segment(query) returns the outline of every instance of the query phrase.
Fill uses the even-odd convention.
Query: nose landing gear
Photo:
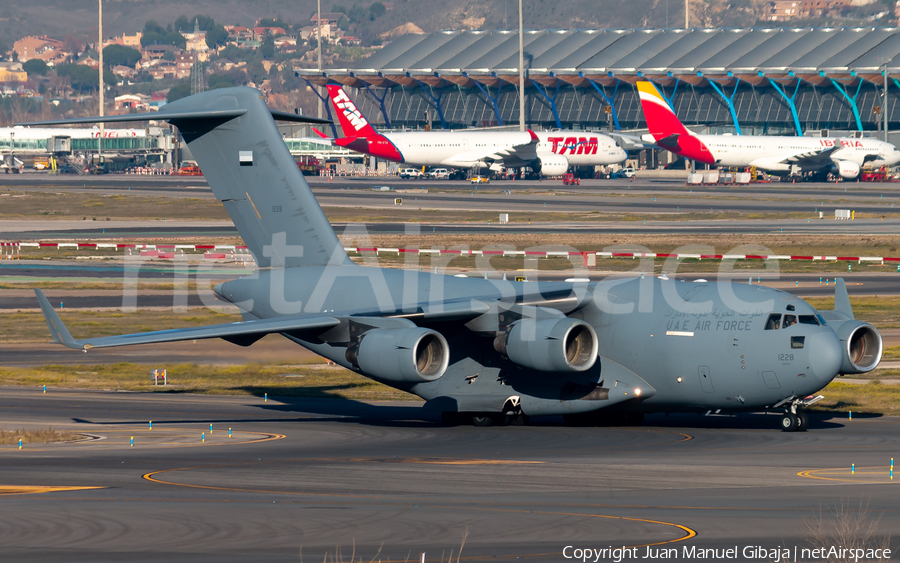
[[[785,412],[781,419],[781,429],[786,432],[806,431],[809,425],[808,416],[802,409],[811,406],[825,397],[821,395],[813,396],[811,395],[803,398],[792,397],[781,402],[776,407],[785,406]]]

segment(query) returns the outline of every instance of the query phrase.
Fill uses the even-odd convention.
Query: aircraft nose
[[[831,381],[839,372],[843,358],[841,342],[837,335],[831,330],[822,330],[807,338],[807,344],[809,360],[809,365],[815,376],[824,381]]]

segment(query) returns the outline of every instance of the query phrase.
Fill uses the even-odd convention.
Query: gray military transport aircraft
[[[79,340],[73,338],[40,290],[35,290],[54,341],[86,352],[93,348],[217,338],[247,347],[268,333],[277,333],[355,372],[426,399],[426,407],[441,413],[445,424],[523,424],[533,415],[562,415],[571,423],[587,424],[612,413],[636,424],[646,412],[725,412],[777,410],[785,431],[807,430],[807,419],[802,409],[822,397],[813,395],[838,375],[874,370],[882,357],[882,337],[872,325],[854,319],[843,279],[836,284],[834,311],[818,311],[801,299],[777,289],[726,282],[685,282],[651,275],[594,282],[521,282],[457,277],[426,272],[358,266],[350,260],[278,132],[274,120],[321,121],[270,110],[257,89],[242,87],[209,91],[174,101],[155,113],[43,122],[51,125],[164,119],[179,128],[216,197],[222,202],[259,266],[257,273],[217,285],[215,293],[242,309],[243,322]]]

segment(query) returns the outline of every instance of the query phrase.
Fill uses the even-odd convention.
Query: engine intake
[[[560,318],[543,320],[525,319],[515,322],[510,329],[495,340],[495,349],[520,366],[539,371],[554,372],[580,372],[590,369],[596,361],[599,347],[597,335],[592,326],[578,319]]]
[[[363,334],[358,342],[348,347],[346,355],[349,362],[359,368],[361,372],[374,378],[397,383],[419,383],[437,380],[445,373],[449,364],[449,345],[441,334],[433,330],[415,327],[406,329],[373,329]]]
[[[876,368],[881,359],[883,351],[883,340],[877,329],[870,324],[857,321],[846,321],[838,327],[837,332],[842,344],[843,360],[840,372],[846,374],[863,373],[868,372]]]
[[[860,173],[860,167],[856,162],[840,160],[834,163],[833,172],[838,174],[844,179],[854,179],[858,177]]]
[[[533,168],[543,176],[560,176],[566,173],[569,167],[568,159],[564,156],[552,153],[539,155],[538,162]]]

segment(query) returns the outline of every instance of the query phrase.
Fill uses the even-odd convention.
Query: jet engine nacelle
[[[441,334],[433,330],[416,327],[397,329],[373,329],[363,334],[358,342],[347,348],[347,359],[366,375],[379,379],[399,383],[417,383],[433,381],[441,377],[446,371],[449,364],[449,345]]]
[[[859,165],[851,161],[837,160],[833,167],[833,172],[839,174],[844,179],[854,179],[858,177],[860,173],[860,169]]]
[[[538,161],[538,172],[543,176],[559,176],[565,174],[569,167],[569,163],[565,156],[550,153],[540,155]]]
[[[868,323],[853,320],[849,320],[840,324],[836,329],[837,334],[840,339],[842,347],[843,359],[840,373],[847,374],[855,374],[868,372],[876,368],[881,359],[883,350],[883,340],[877,329]]]
[[[599,345],[596,333],[591,325],[578,319],[562,318],[540,320],[524,319],[513,324],[510,329],[496,340],[495,348],[516,364],[534,370],[549,372],[580,372],[591,368],[597,359]]]

